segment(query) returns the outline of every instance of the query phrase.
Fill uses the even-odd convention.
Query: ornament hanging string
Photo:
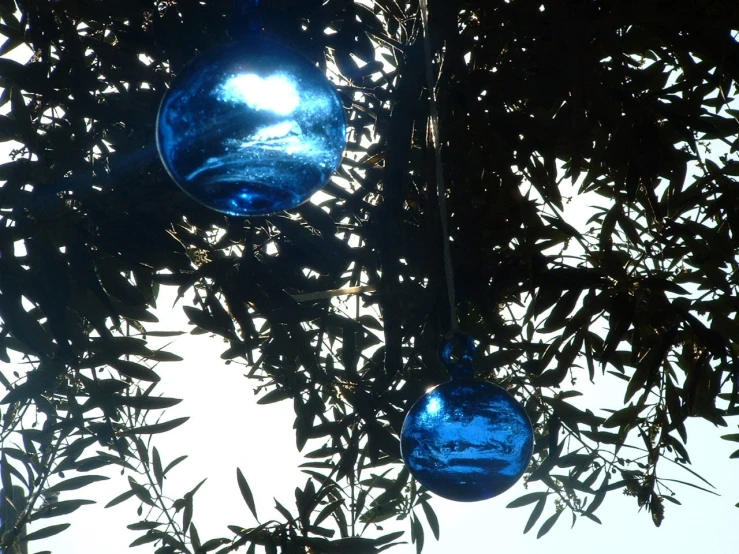
[[[441,157],[439,122],[433,66],[433,53],[429,33],[430,29],[428,13],[428,5],[427,0],[420,0],[420,8],[422,20],[425,54],[426,76],[430,100],[430,134],[435,156],[435,172],[443,245],[443,256],[450,314],[450,333],[455,334],[458,330],[458,320],[456,307],[454,277],[450,249],[450,241],[447,218],[446,193]]]

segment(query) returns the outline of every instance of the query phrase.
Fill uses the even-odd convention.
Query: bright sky
[[[185,453],[190,457],[169,475],[164,489],[173,499],[192,489],[204,476],[208,479],[195,497],[194,522],[203,541],[220,536],[231,536],[225,525],[256,526],[236,486],[236,467],[241,468],[253,491],[261,520],[282,519],[274,509],[273,496],[290,509],[294,504],[294,488],[305,484],[306,477],[297,467],[303,460],[296,451],[291,402],[257,407],[253,390],[255,383],[244,378],[244,367],[236,364],[226,365],[219,357],[225,346],[218,337],[183,335],[167,349],[181,355],[185,361],[160,365],[157,370],[163,378],[158,390],[165,396],[185,399],[181,404],[167,411],[165,419],[188,415],[192,419],[176,430],[154,438],[164,464]],[[655,528],[648,513],[637,513],[636,499],[611,492],[597,513],[603,526],[582,518],[571,531],[569,517],[565,514],[549,534],[537,541],[538,524],[528,535],[521,535],[533,505],[513,510],[504,508],[510,501],[537,488],[524,489],[521,483],[501,496],[487,501],[467,504],[436,498],[432,501],[441,525],[441,539],[437,544],[427,527],[425,554],[522,552],[527,553],[544,549],[551,554],[621,554],[628,549],[639,553],[662,551],[680,553],[705,552],[722,554],[734,551],[739,510],[733,505],[739,501],[739,462],[728,459],[736,444],[720,440],[719,435],[737,431],[732,421],[730,429],[717,429],[701,419],[688,422],[688,448],[693,461],[693,469],[713,483],[722,496],[715,496],[683,486],[676,487],[682,506],[667,504],[665,519],[660,529]],[[122,554],[130,551],[128,545],[142,533],[126,530],[125,525],[138,521],[136,501],[131,500],[108,510],[102,508],[108,501],[128,489],[127,478],[114,471],[94,471],[112,478],[79,491],[63,493],[59,500],[86,498],[98,501],[97,505],[81,507],[73,516],[39,521],[28,528],[29,532],[51,524],[72,521],[72,527],[51,539],[31,542],[29,553],[48,549],[56,553],[95,554]],[[619,406],[624,395],[620,380],[609,379],[592,386],[582,379],[579,383],[590,407]],[[164,290],[157,313],[162,331],[182,328],[186,321],[180,304],[172,309],[173,291]],[[589,199],[581,199],[568,208],[568,213],[578,214],[585,221]],[[664,475],[695,482],[694,478],[679,468],[663,467]],[[385,532],[408,528],[408,522],[384,522]],[[396,554],[413,554],[416,547],[409,544],[389,550]],[[0,164],[7,158],[8,144],[0,145]],[[540,519],[540,523],[554,511],[551,504]],[[137,548],[141,552],[153,552],[150,545]],[[7,375],[13,368],[1,367]]]

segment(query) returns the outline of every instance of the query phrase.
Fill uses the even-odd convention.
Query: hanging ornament
[[[530,461],[533,447],[533,429],[525,410],[511,395],[499,386],[473,378],[472,362],[477,347],[468,336],[457,336],[455,340],[448,340],[442,346],[439,357],[450,373],[451,380],[430,390],[415,403],[407,415],[401,431],[401,452],[406,465],[415,478],[428,489],[438,495],[456,501],[478,501],[496,496],[509,488],[522,476]]]
[[[193,60],[176,77],[159,108],[156,131],[157,146],[162,161],[171,178],[191,197],[213,210],[236,216],[267,215],[296,207],[306,201],[327,182],[339,165],[346,142],[346,123],[342,104],[334,88],[323,73],[305,57],[291,48],[254,30],[236,42],[225,44]]]

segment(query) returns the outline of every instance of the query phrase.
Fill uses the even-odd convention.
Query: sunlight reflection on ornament
[[[300,100],[298,93],[294,84],[290,82],[289,77],[282,75],[275,75],[264,79],[254,74],[237,75],[228,80],[222,87],[220,93],[220,98],[225,101],[238,102],[244,102],[250,109],[271,111],[280,115],[289,115],[298,107]]]
[[[199,57],[180,72],[162,102],[157,121],[157,144],[161,159],[170,176],[189,195],[211,209],[237,216],[265,215],[293,208],[304,202],[327,182],[340,163],[346,140],[346,126],[343,108],[336,92],[323,73],[300,54],[282,44],[260,37],[254,37],[244,41],[228,44]]]
[[[432,416],[438,413],[442,408],[442,402],[439,397],[431,397],[426,408],[426,411],[428,415]]]
[[[533,430],[525,410],[509,393],[497,385],[472,378],[471,356],[464,356],[458,362],[448,364],[453,379],[430,390],[414,404],[406,417],[401,433],[401,452],[406,465],[417,480],[435,494],[455,501],[476,501],[494,497],[511,487],[524,473],[529,463],[533,447]]]

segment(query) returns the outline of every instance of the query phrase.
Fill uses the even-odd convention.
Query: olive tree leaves
[[[108,506],[130,501],[138,513],[133,544],[168,552],[294,551],[377,552],[395,545],[400,535],[379,533],[378,523],[401,518],[418,550],[424,546],[423,519],[436,537],[440,532],[430,497],[401,467],[397,437],[406,411],[424,389],[447,378],[435,355],[440,338],[448,331],[433,157],[427,142],[428,108],[417,5],[385,1],[269,2],[264,25],[297,41],[334,78],[347,111],[349,134],[345,161],[320,198],[289,213],[250,221],[213,214],[182,195],[160,169],[152,140],[156,109],[167,84],[187,60],[228,36],[224,3],[168,2],[25,3],[20,15],[4,3],[0,15],[5,53],[26,44],[36,55],[25,64],[0,59],[1,102],[10,109],[0,120],[0,141],[16,141],[11,159],[0,165],[2,227],[0,231],[0,358],[5,364],[23,358],[23,372],[0,367],[4,487],[25,486],[31,508],[18,518],[46,520],[88,506],[60,488],[57,504],[46,502],[41,492],[55,486],[94,485],[89,472],[115,464],[131,478]],[[533,510],[524,530],[546,534],[565,513],[598,521],[597,510],[609,492],[625,491],[660,524],[674,492],[656,469],[664,458],[690,471],[685,420],[697,416],[724,427],[737,412],[736,240],[737,212],[736,110],[731,107],[738,76],[729,30],[739,27],[735,6],[729,0],[704,6],[666,7],[663,2],[619,3],[471,3],[462,11],[443,1],[431,9],[449,220],[461,327],[480,343],[479,376],[499,381],[524,402],[537,430],[528,494],[510,505]],[[191,332],[215,335],[225,361],[243,365],[262,403],[289,402],[295,412],[296,445],[305,455],[306,484],[296,489],[295,501],[276,500],[277,520],[230,526],[230,537],[199,537],[196,487],[166,501],[167,475],[185,458],[160,453],[149,440],[184,423],[185,418],[153,417],[179,401],[168,397],[156,364],[180,360],[155,344],[153,307],[162,286],[176,286]],[[568,213],[567,181],[580,193],[594,192],[603,203],[586,225]],[[585,378],[601,386],[621,388],[619,405],[592,407],[577,393]],[[252,517],[258,506],[241,471],[235,480]],[[40,428],[23,427],[29,409],[39,412]],[[63,531],[64,524],[52,525],[29,538]],[[711,490],[698,475],[688,484]]]
[[[735,70],[722,70],[717,78],[701,74],[713,63],[696,64],[689,52],[695,47],[716,58],[721,37],[711,46],[699,43],[708,37],[696,25],[687,40],[677,39],[677,33],[647,26],[615,33],[602,19],[597,40],[576,22],[578,16],[599,18],[592,12],[546,6],[540,21],[547,41],[557,37],[569,46],[555,53],[536,52],[535,40],[519,28],[513,40],[520,48],[495,62],[495,75],[480,76],[481,56],[471,66],[487,86],[484,102],[491,113],[502,100],[535,116],[518,144],[517,164],[542,200],[541,221],[531,216],[524,202],[520,214],[529,229],[536,229],[544,249],[576,240],[581,254],[573,264],[564,256],[511,252],[497,253],[506,277],[475,270],[498,286],[494,298],[500,301],[500,290],[526,293],[525,338],[530,342],[539,331],[549,343],[536,354],[532,349],[520,365],[543,395],[529,402],[540,426],[530,480],[543,482],[557,501],[554,514],[539,529],[548,532],[562,510],[592,518],[607,492],[622,488],[651,512],[655,525],[662,523],[665,501],[675,501],[668,482],[656,475],[656,462],[664,456],[687,469],[685,418],[698,415],[722,427],[734,412],[735,395],[721,390],[736,389],[734,332],[726,317],[733,309],[734,284],[727,280],[734,267],[735,240],[719,202],[735,197],[731,155],[714,156],[702,148],[713,138],[734,144],[739,128],[726,109],[735,90]],[[581,368],[597,383],[599,370],[624,382],[624,407],[611,410],[608,418],[597,417],[565,400],[567,379],[575,387]],[[595,225],[586,231],[566,227],[559,214],[566,211],[557,187],[558,170],[555,158],[564,162],[565,177],[580,178],[579,191],[595,191],[610,202],[587,223]],[[535,505],[527,530],[542,516],[547,497],[533,492],[520,500]],[[557,73],[547,91],[526,88],[525,81],[532,83],[556,65]],[[613,6],[612,21],[628,22],[637,14]],[[646,453],[643,461],[629,460],[622,449],[636,445]],[[510,5],[488,15],[490,21],[521,8]],[[484,23],[468,21],[470,36],[484,33]],[[513,89],[500,83],[508,71],[519,79]],[[640,47],[671,37],[648,55]],[[473,251],[474,231],[465,235],[465,250]],[[725,98],[710,100],[727,85],[731,91]],[[582,40],[594,46],[583,60]],[[558,88],[569,93],[553,103]],[[716,194],[705,195],[708,182]],[[495,37],[484,43],[494,50]],[[571,52],[581,52],[574,64]],[[610,49],[621,43],[621,53]],[[609,475],[623,476],[610,482]]]

